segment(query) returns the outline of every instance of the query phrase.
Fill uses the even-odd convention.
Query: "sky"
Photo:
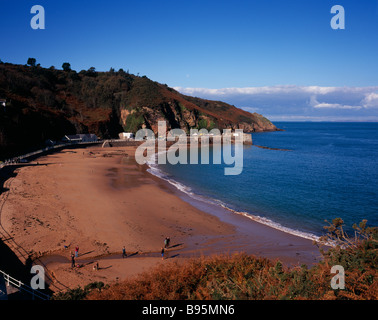
[[[274,121],[378,121],[378,0],[257,0],[234,1],[212,0],[134,0],[110,1],[66,0],[0,0],[1,17],[0,24],[2,44],[0,59],[4,62],[25,64],[29,57],[33,57],[44,67],[54,66],[60,70],[63,62],[69,62],[74,70],[78,71],[94,67],[99,71],[107,71],[111,68],[128,70],[132,73],[147,76],[151,79],[171,86],[183,93],[205,98],[225,101],[248,111],[261,113]],[[33,5],[42,5],[45,11],[45,29],[32,30],[31,21],[36,14],[30,13]],[[336,14],[330,11],[335,4],[343,6],[345,13],[345,29],[332,29],[331,20]]]

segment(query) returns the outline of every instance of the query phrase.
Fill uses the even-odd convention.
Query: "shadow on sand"
[[[0,250],[0,270],[20,281],[26,285],[30,286],[31,280],[35,275],[30,272],[33,265],[39,264],[37,260],[33,262],[27,251],[18,244],[14,239],[1,225],[1,213],[6,202],[11,181],[9,179],[16,177],[18,168],[30,166],[45,166],[49,164],[32,164],[29,163],[25,164],[18,164],[6,166],[0,169]],[[7,296],[9,300],[27,300],[32,298],[31,295],[18,291]],[[49,288],[49,283],[51,279],[48,274],[45,274],[46,278],[45,289],[39,291],[51,296],[52,292]],[[20,259],[21,257],[25,262],[24,264]]]
[[[31,273],[31,270],[33,263],[32,259],[29,257],[26,259],[25,264],[20,261],[18,257],[4,242],[0,240],[0,258],[1,256],[0,265],[0,270],[1,270],[12,277],[20,281],[26,285],[30,286],[32,278],[36,275]],[[29,294],[21,291],[17,291],[7,296],[9,300],[31,300],[32,296]],[[50,296],[54,293],[49,289],[49,285],[50,284],[46,283],[45,289],[38,291]]]

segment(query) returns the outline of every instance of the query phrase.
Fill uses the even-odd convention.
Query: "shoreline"
[[[293,236],[209,204],[197,202],[160,178],[147,171],[147,166],[137,166],[134,156],[135,147],[117,147],[111,148],[90,147],[76,150],[64,149],[59,152],[38,158],[39,166],[22,168],[14,179],[0,218],[3,225],[25,251],[33,252],[35,259],[45,265],[56,280],[71,288],[95,281],[111,282],[121,280],[169,261],[161,261],[160,250],[165,236],[171,236],[172,246],[166,251],[169,255],[167,260],[179,262],[191,257],[241,252],[279,260],[288,265],[311,264],[318,260],[320,253],[312,241]],[[83,266],[78,269],[70,268],[70,253],[77,243],[80,247],[78,262]],[[131,255],[128,259],[120,259],[123,244]],[[100,270],[93,272],[94,261],[100,261]],[[72,245],[67,249],[62,249],[63,245]]]
[[[159,169],[156,169],[156,166],[149,166],[148,172],[153,175],[169,184],[182,195],[182,197],[186,199],[185,201],[190,203],[195,206],[196,203],[203,203],[209,207],[217,208],[210,210],[210,213],[215,211],[226,210],[234,214],[244,216],[244,217],[253,221],[277,230],[294,236],[313,241],[319,241],[320,237],[312,233],[301,231],[296,229],[292,229],[284,226],[274,221],[248,212],[240,211],[230,208],[227,203],[223,203],[221,200],[196,194],[191,192],[191,188],[175,180],[171,179],[165,178],[165,172]]]
[[[211,203],[196,199],[178,189],[173,185],[163,179],[168,186],[178,197],[206,214],[211,215],[232,226],[235,230],[235,234],[231,235],[228,239],[220,239],[217,246],[213,244],[211,248],[205,249],[200,249],[201,253],[206,255],[227,253],[243,252],[253,255],[268,258],[272,260],[280,260],[285,266],[295,266],[306,263],[309,267],[319,261],[321,257],[319,250],[313,243],[314,239],[310,239],[297,235],[293,234],[256,220],[241,213],[215,203]],[[156,177],[158,180],[163,178]],[[222,245],[226,248],[224,251]]]
[[[286,227],[270,219],[259,216],[257,213],[253,214],[249,212],[241,211],[234,209],[222,200],[197,194],[192,192],[192,188],[176,180],[167,177],[165,172],[163,170],[159,169],[155,162],[159,152],[156,152],[150,159],[154,158],[154,161],[151,160],[147,162],[147,172],[164,181],[181,195],[185,198],[185,200],[196,207],[196,203],[203,203],[212,208],[208,213],[215,214],[213,212],[225,210],[234,214],[243,216],[255,222],[294,236],[313,241],[319,241],[320,237],[316,234]],[[252,145],[261,148],[276,150],[290,151],[292,150],[286,149],[271,148]]]

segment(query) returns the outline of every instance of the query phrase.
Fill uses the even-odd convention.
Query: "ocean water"
[[[352,231],[352,225],[359,222],[363,219],[367,219],[370,226],[378,226],[378,123],[330,123],[276,122],[276,126],[284,131],[251,134],[255,145],[287,150],[276,150],[264,149],[253,146],[243,146],[243,172],[238,176],[224,176],[224,168],[231,166],[225,164],[219,165],[212,164],[212,156],[208,165],[186,165],[182,164],[150,165],[150,172],[168,181],[179,189],[197,200],[215,203],[229,209],[231,212],[236,211],[250,218],[290,233],[313,239],[324,234],[325,220],[331,221],[338,216],[345,221],[348,232]]]

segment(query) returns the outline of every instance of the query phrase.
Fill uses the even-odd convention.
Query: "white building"
[[[6,106],[6,100],[4,99],[0,99],[0,108],[1,106],[4,110],[5,112]]]
[[[119,133],[119,138],[123,140],[128,139],[134,139],[135,137],[133,133],[127,132],[121,132],[123,133]]]

